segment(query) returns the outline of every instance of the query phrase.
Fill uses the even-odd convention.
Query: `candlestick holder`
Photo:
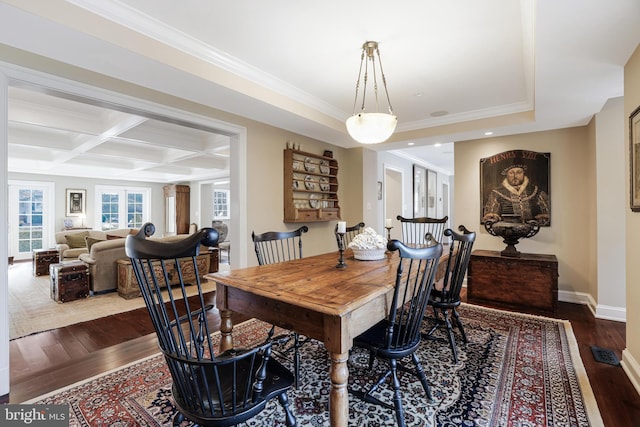
[[[340,254],[338,263],[335,267],[340,269],[348,267],[344,261],[344,249],[345,251],[344,242],[344,237],[345,233],[337,233],[338,237],[339,247],[339,254]]]
[[[390,236],[390,232],[393,227],[394,226],[389,226],[391,227],[385,227],[385,228],[387,231],[387,240],[389,241],[391,240]]]
[[[393,227],[394,226],[385,226],[385,228],[387,231],[387,241],[388,243],[391,239],[390,236],[390,232]],[[388,250],[384,251],[387,253],[390,251]]]

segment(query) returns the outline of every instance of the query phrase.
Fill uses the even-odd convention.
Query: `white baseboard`
[[[595,318],[622,322],[626,323],[626,308],[624,307],[606,306],[608,305],[597,304],[591,295],[586,293],[558,290],[558,301],[579,304],[588,306]],[[466,278],[463,286],[466,287]]]
[[[595,318],[622,322],[626,322],[626,308],[622,307],[606,306],[607,305],[597,304],[591,295],[586,293],[564,291],[560,290],[558,293],[558,301],[587,305]]]
[[[622,358],[621,365],[627,376],[638,393],[640,395],[640,365],[636,359],[631,354],[627,349],[624,349],[622,353]]]
[[[572,292],[560,290],[558,292],[558,301],[573,303],[585,305],[589,305],[590,308],[595,307],[595,302],[592,297],[588,294],[579,292]]]

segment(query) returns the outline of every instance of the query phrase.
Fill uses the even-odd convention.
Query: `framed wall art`
[[[437,202],[436,204],[437,196],[437,173],[431,170],[427,170],[427,216],[431,218],[436,218],[437,214]]]
[[[425,217],[427,214],[427,172],[426,168],[413,164],[413,217]]]
[[[544,153],[525,150],[510,150],[480,159],[480,192],[481,208],[480,216],[482,225],[488,220],[497,221],[524,222],[530,220],[535,220],[542,226],[551,226],[550,187],[550,153]]]
[[[640,107],[637,107],[631,114],[629,118],[630,153],[630,207],[633,212],[640,212]]]
[[[86,190],[82,189],[66,189],[66,217],[77,217],[81,216],[86,215]]]

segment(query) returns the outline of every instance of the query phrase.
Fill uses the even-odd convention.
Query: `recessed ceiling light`
[[[408,145],[410,146],[412,146],[416,143],[412,142],[409,142]]]
[[[448,111],[442,110],[438,110],[440,111],[435,111],[430,114],[431,117],[439,117],[444,116],[449,114]]]
[[[493,132],[491,131],[487,131],[483,134],[486,136],[494,135],[493,134]]]
[[[441,143],[438,143],[434,144],[434,147],[440,147],[443,145]]]

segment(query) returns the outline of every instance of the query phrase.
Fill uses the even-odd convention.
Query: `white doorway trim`
[[[384,174],[384,180],[383,184],[384,190],[383,194],[384,218],[387,219],[391,219],[394,228],[391,231],[391,238],[401,238],[401,233],[400,224],[396,218],[398,214],[403,214],[404,206],[404,193],[405,182],[404,169],[384,164],[383,166]],[[400,206],[399,208],[391,208],[390,204],[398,202],[398,197]],[[390,175],[398,175],[400,179],[392,179]]]

